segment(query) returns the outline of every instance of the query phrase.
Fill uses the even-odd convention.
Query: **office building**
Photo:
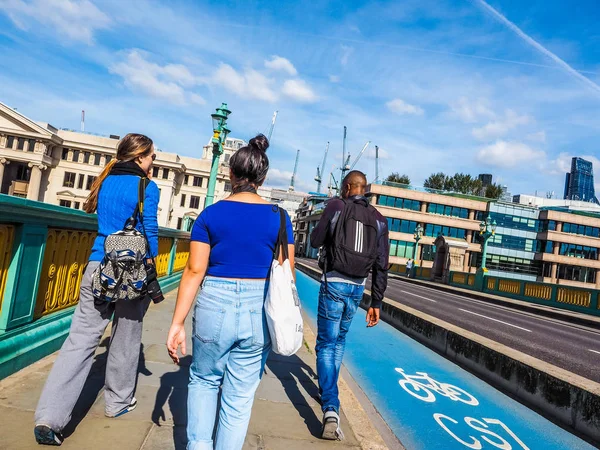
[[[588,202],[598,203],[595,193],[593,171],[593,163],[578,157],[573,157],[571,163],[571,171],[566,174],[564,198],[570,200],[576,200]]]
[[[47,123],[36,122],[0,102],[0,193],[19,196],[48,203],[81,210],[93,182],[110,160],[115,157],[120,136],[104,136],[57,128]],[[158,219],[161,226],[188,230],[204,207],[212,158],[212,145],[210,141],[206,146],[198,142],[199,158],[188,157],[157,150],[157,157],[153,167],[152,178],[161,191]],[[225,143],[217,178],[215,201],[224,198],[232,191],[229,181],[228,162],[231,155],[246,143],[240,139],[228,138]]]
[[[492,174],[479,174],[478,178],[482,183],[483,187],[485,188],[490,185],[491,185],[493,181],[491,180],[493,179]]]

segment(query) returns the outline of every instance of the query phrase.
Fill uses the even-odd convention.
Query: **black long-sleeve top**
[[[387,285],[387,276],[389,261],[389,233],[386,219],[377,210],[373,208],[373,214],[375,214],[378,227],[377,245],[378,247],[377,257],[372,269],[371,307],[380,309]],[[311,233],[310,240],[310,245],[315,249],[332,242],[333,232],[335,228],[335,224],[344,207],[344,202],[338,198],[333,198],[327,202],[325,209],[320,220]],[[367,199],[361,196],[356,196],[349,199],[355,201],[362,200],[368,203]]]

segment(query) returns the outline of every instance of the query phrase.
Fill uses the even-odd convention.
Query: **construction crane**
[[[278,113],[278,111],[279,110],[275,111],[273,115],[272,120],[267,136],[268,141],[270,142],[274,129],[276,120]]]
[[[366,144],[365,144],[357,157],[349,168],[348,170],[352,171],[362,156],[363,154],[370,144],[371,141],[367,141]],[[350,155],[348,155],[348,160],[350,157]]]
[[[335,190],[336,195],[338,194],[339,190],[339,186],[335,177],[333,173],[334,169],[335,171],[335,165],[332,169],[332,172],[330,172],[330,177],[328,187],[328,196],[331,197],[332,195],[332,189]]]
[[[317,181],[317,193],[320,193],[321,191],[322,176],[324,171],[330,143],[328,140],[327,144],[322,163],[321,168],[317,167],[317,174],[315,178],[315,181]]]
[[[341,172],[341,178],[339,179],[343,180],[345,173],[348,169],[349,159],[350,161],[350,154],[346,159],[346,146],[347,132],[347,128],[348,127],[344,126],[343,141],[342,161]]]
[[[377,182],[379,178],[379,148],[376,144],[375,149],[375,182]]]
[[[290,192],[294,191],[295,178],[297,173],[297,169],[298,165],[300,150],[298,149],[297,151],[294,169],[291,179],[291,181],[289,189]]]

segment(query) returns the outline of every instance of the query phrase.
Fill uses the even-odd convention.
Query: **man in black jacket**
[[[316,349],[317,357],[317,369],[322,408],[324,414],[322,435],[324,439],[340,440],[344,438],[339,425],[339,410],[340,406],[337,383],[345,346],[345,338],[355,314],[362,300],[367,277],[348,275],[342,264],[332,262],[333,255],[340,253],[335,251],[336,234],[345,227],[339,221],[350,220],[348,214],[344,214],[346,208],[352,208],[358,211],[357,216],[367,217],[367,224],[359,223],[355,228],[360,231],[351,237],[357,248],[367,255],[372,255],[372,266],[365,269],[372,274],[371,304],[366,317],[367,327],[373,327],[379,322],[380,309],[387,284],[389,245],[387,221],[369,202],[365,197],[367,181],[365,175],[358,171],[351,171],[342,182],[342,199],[334,198],[328,201],[320,221],[311,233],[310,244],[313,248],[323,247],[320,252],[326,256],[325,265],[319,296],[318,319],[318,332]],[[372,229],[371,238],[365,229]],[[352,259],[352,252],[347,252],[348,258]],[[331,270],[334,264],[338,270]]]

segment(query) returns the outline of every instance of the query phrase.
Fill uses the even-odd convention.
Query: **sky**
[[[247,140],[259,132],[267,133],[274,110],[279,112],[268,155],[272,164],[267,184],[277,187],[288,187],[297,148],[300,152],[296,190],[316,191],[315,175],[327,143],[331,143],[324,176],[341,167],[343,127],[347,126],[347,147],[353,161],[367,141],[372,142],[354,168],[364,171],[370,180],[375,178],[374,145],[380,148],[379,172],[381,179],[393,171],[409,175],[414,185],[420,185],[433,172],[491,173],[514,194],[555,192],[561,198],[571,156],[581,156],[595,163],[596,189],[600,191],[600,27],[600,4],[595,0],[531,0],[526,2],[514,0],[273,1],[89,0],[0,0],[0,101],[31,118],[62,128],[79,129],[81,110],[86,110],[86,131],[106,134],[147,133],[162,150],[199,158],[212,133],[211,114],[223,101],[229,105],[231,136]]]

